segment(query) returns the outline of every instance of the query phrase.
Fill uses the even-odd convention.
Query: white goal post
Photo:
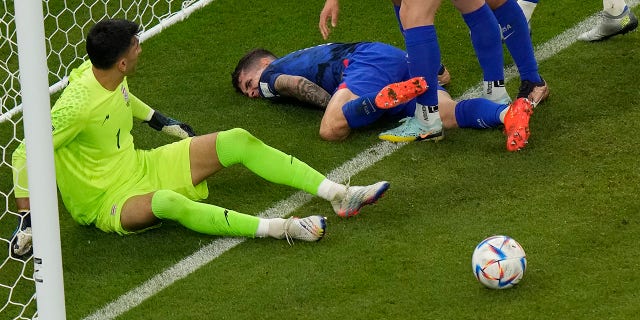
[[[86,59],[84,43],[88,30],[97,22],[106,18],[123,18],[137,22],[143,31],[140,36],[141,43],[159,33],[166,28],[186,18],[193,12],[209,4],[214,0],[118,0],[17,0],[0,3],[0,148],[2,155],[0,162],[0,201],[5,207],[0,209],[0,242],[2,246],[0,257],[0,314],[3,319],[65,319],[64,289],[61,257],[60,234],[51,131],[50,96],[66,86],[68,73]],[[12,181],[11,154],[22,140],[27,144],[27,166],[29,178],[34,255],[20,258],[11,254],[11,243],[14,231],[20,218],[14,203],[14,189]]]
[[[24,105],[24,117],[25,137],[31,206],[32,211],[36,213],[32,222],[33,243],[34,279],[36,286],[36,295],[37,309],[42,318],[55,319],[65,319],[65,310],[57,198],[51,126],[50,104],[47,79],[47,64],[45,50],[43,17],[41,0],[28,0],[15,2],[16,23],[21,91]]]

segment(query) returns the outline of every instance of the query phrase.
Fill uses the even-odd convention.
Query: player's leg
[[[490,128],[497,128],[502,126],[504,117],[508,108],[508,104],[499,104],[483,98],[475,98],[458,101],[455,105],[453,119],[458,127],[463,128],[483,129]]]
[[[230,130],[194,137],[191,142],[190,149],[190,161],[193,185],[196,185],[222,168],[237,164],[243,165],[261,177],[271,182],[290,186],[317,195],[320,184],[327,178],[303,162],[292,156],[284,153],[267,145],[243,129],[237,128]],[[318,195],[331,201],[342,189],[339,184],[330,184],[329,193]]]
[[[271,182],[290,186],[320,197],[331,202],[335,212],[341,216],[348,216],[357,214],[362,206],[375,202],[387,189],[389,184],[384,181],[369,186],[359,187],[348,187],[330,180],[307,164],[266,144],[243,129],[237,128],[217,133],[195,137],[191,141],[191,169],[195,185],[207,177],[201,175],[195,178],[195,173],[214,172],[218,164],[226,167],[236,164],[241,164],[261,177]],[[212,170],[203,169],[199,167],[212,165]]]
[[[340,141],[347,138],[351,131],[351,127],[343,111],[345,105],[351,101],[354,101],[348,109],[353,116],[351,117],[357,118],[357,114],[365,114],[368,112],[375,112],[375,108],[371,107],[364,101],[355,101],[359,97],[346,88],[337,90],[331,98],[323,115],[320,126],[319,133],[322,139],[329,141]]]
[[[409,62],[409,73],[411,77],[423,77],[428,84],[435,84],[438,80],[438,74],[441,64],[440,51],[434,22],[435,14],[441,2],[440,0],[403,0],[400,9],[401,24],[404,28],[404,36],[406,49]],[[404,142],[422,140],[441,140],[444,136],[438,106],[437,92],[428,90],[416,98],[416,106],[412,117],[404,119],[402,124],[398,127],[380,134],[381,139],[397,142]]]
[[[320,130],[320,135],[322,139],[329,141],[341,141],[348,137],[352,129],[359,128],[372,124],[382,117],[386,111],[377,107],[375,102],[376,94],[374,93],[367,94],[361,97],[353,93],[349,88],[343,87],[335,92],[327,106],[321,121]]]
[[[548,97],[549,91],[547,84],[541,77],[538,72],[538,65],[536,60],[526,19],[521,9],[518,5],[515,0],[486,0],[492,9],[494,14],[502,29],[502,37],[518,69],[521,80],[521,85],[517,97],[526,97],[536,105]]]
[[[338,89],[347,89],[354,95],[349,102],[342,101],[344,113],[352,129],[372,123],[380,117],[381,109],[391,109],[410,101],[427,90],[428,86],[424,78],[418,77],[410,79],[406,53],[400,49],[390,45],[378,42],[360,44],[356,51],[352,53],[342,75],[342,81]],[[360,120],[358,125],[350,120]]]
[[[445,90],[439,90],[439,96],[443,121],[447,129],[456,127],[481,129],[490,128],[498,128],[504,124],[504,132],[507,138],[506,142],[506,146],[509,151],[518,151],[526,146],[530,134],[529,127],[530,118],[533,113],[533,107],[529,100],[525,98],[518,98],[509,105],[496,103],[486,99],[481,98],[469,99],[455,102]]]
[[[490,7],[486,4],[484,0],[474,0],[470,1],[452,1],[462,16],[470,31],[471,39],[475,52],[483,72],[483,97],[499,103],[509,103],[511,99],[508,94],[504,85],[504,61],[502,44],[501,40],[500,27]]]
[[[445,86],[449,84],[451,80],[451,75],[445,66],[441,61],[441,65],[438,74],[438,85]],[[404,34],[404,29],[401,20],[400,16],[401,0],[392,0],[392,2],[400,31]]]
[[[517,2],[524,14],[528,25],[530,26],[530,21],[533,13],[538,3],[538,0],[518,0]]]
[[[439,107],[441,118],[443,123],[443,127],[448,130],[458,128],[457,121],[455,117],[455,111],[457,103],[456,101],[452,99],[448,92],[441,87],[438,90]]]
[[[133,196],[126,200],[120,213],[121,230],[115,230],[122,234],[141,231],[158,224],[162,220],[171,220],[176,221],[191,230],[205,234],[222,236],[261,237],[272,237],[278,239],[294,239],[308,241],[318,241],[324,236],[326,225],[325,217],[319,216],[312,216],[300,219],[296,218],[283,219],[279,218],[267,219],[257,217],[212,205],[194,201],[177,192],[169,190],[160,190],[155,192]]]
[[[423,78],[415,79],[392,84],[385,87],[380,92],[371,92],[362,96],[355,95],[350,89],[345,87],[338,90],[332,97],[324,113],[320,128],[320,135],[324,140],[333,141],[339,141],[345,139],[349,134],[352,129],[364,127],[373,124],[385,115],[390,108],[402,109],[407,102],[411,101],[418,95],[423,93],[426,89],[426,83]],[[388,92],[393,90],[393,94]],[[403,111],[393,112],[398,113]]]
[[[340,116],[345,118],[350,128],[357,128],[369,125],[386,115],[407,114],[414,115],[415,105],[414,98],[424,93],[428,87],[424,78],[419,77],[410,79],[406,52],[387,44],[376,42],[359,45],[356,51],[352,54],[344,71],[340,90],[334,95],[334,99],[339,96],[347,97],[339,102],[343,104]],[[415,134],[409,137],[415,140]]]
[[[138,159],[145,178],[126,188],[112,191],[105,195],[105,199],[95,223],[96,227],[106,232],[116,232],[123,235],[141,231],[158,226],[160,221],[166,219],[177,221],[189,229],[211,235],[258,237],[271,236],[277,238],[287,237],[309,241],[319,240],[324,233],[325,219],[321,216],[314,216],[302,219],[261,219],[216,206],[193,201],[206,198],[208,194],[207,181],[192,181],[192,163],[190,159],[193,139],[189,138],[148,151],[138,151]]]
[[[157,226],[160,220],[167,219],[176,221],[188,228],[203,233],[213,235],[258,237],[271,236],[276,237],[273,232],[269,235],[261,231],[275,230],[263,227],[268,225],[276,226],[275,231],[285,232],[291,237],[309,241],[317,240],[322,237],[325,222],[323,217],[316,216],[289,222],[283,227],[284,219],[264,221],[255,217],[212,205],[193,201],[206,198],[208,194],[207,181],[193,181],[192,165],[204,163],[200,161],[190,161],[193,156],[193,139],[189,138],[148,151],[138,151],[140,165],[144,179],[123,190],[119,189],[106,195],[105,203],[99,211],[101,213],[96,220],[96,226],[102,230],[124,234],[143,231],[148,228]],[[302,229],[308,230],[302,233]]]
[[[624,0],[603,0],[603,7],[602,18],[596,26],[590,30],[578,36],[578,40],[587,41],[601,41],[620,34],[625,34],[637,28],[638,24],[638,19],[628,7]]]

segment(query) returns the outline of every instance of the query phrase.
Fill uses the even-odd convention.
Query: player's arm
[[[326,108],[331,98],[331,95],[321,87],[306,78],[300,76],[284,75],[277,76],[275,83],[275,89],[283,96],[291,97],[303,102],[308,103],[321,108],[322,110]]]
[[[196,135],[193,129],[187,124],[166,116],[155,110],[133,95],[129,93],[131,106],[133,115],[136,118],[142,120],[154,129],[177,137],[182,139]]]
[[[15,201],[18,213],[18,224],[11,241],[12,253],[16,256],[23,256],[28,255],[31,251],[32,243],[29,188],[28,183],[28,177],[26,161],[26,145],[22,141],[12,154],[12,169]],[[65,146],[77,136],[84,128],[88,122],[88,110],[85,108],[78,108],[71,104],[67,104],[68,100],[61,98],[52,109],[51,114],[53,151]],[[58,110],[65,110],[62,112]]]
[[[52,136],[53,148],[54,152],[60,148],[65,146],[75,138],[85,127],[89,120],[88,109],[76,107],[73,103],[68,103],[68,99],[63,95],[54,106],[51,111]],[[12,154],[12,166],[14,193],[16,199],[16,203],[19,210],[29,210],[28,201],[29,196],[26,151],[26,146],[24,142],[21,142]],[[21,197],[27,199],[26,202],[20,202]]]

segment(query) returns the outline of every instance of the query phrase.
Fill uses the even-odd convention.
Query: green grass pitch
[[[392,183],[384,198],[352,219],[341,219],[334,215],[329,204],[316,198],[296,211],[294,215],[327,214],[328,234],[320,243],[294,243],[265,239],[249,239],[117,318],[120,319],[634,319],[640,311],[640,261],[638,257],[640,237],[639,159],[640,93],[635,77],[640,71],[639,31],[600,43],[575,43],[540,63],[540,72],[550,85],[551,97],[534,110],[529,145],[519,153],[507,153],[501,130],[449,130],[443,142],[409,144],[351,178],[351,184],[367,184],[383,179]],[[343,143],[330,143],[319,140],[320,111],[247,99],[233,91],[229,77],[238,59],[251,48],[264,47],[279,55],[323,42],[316,24],[323,2],[218,0],[143,44],[138,73],[129,79],[130,90],[157,110],[191,124],[199,134],[242,126],[272,146],[294,155],[323,172],[329,172],[378,142],[377,133],[396,124],[387,122],[354,133]],[[61,204],[60,215],[67,318],[82,319],[216,239],[201,235],[168,221],[161,229],[125,238],[75,224]],[[499,291],[486,290],[473,278],[470,257],[477,242],[492,234],[506,234],[516,239],[526,250],[529,268],[518,287]],[[241,167],[232,167],[209,179],[210,196],[207,202],[255,215],[295,192],[291,188],[269,184]],[[443,60],[453,76],[449,91],[455,98],[480,82],[481,72],[468,36],[468,29],[450,2],[443,2],[436,22]],[[334,42],[379,41],[405,47],[389,1],[343,1],[339,24],[329,40]],[[601,9],[601,1],[542,1],[531,19],[534,45],[542,45]],[[139,124],[134,129],[138,147],[149,148],[173,140]],[[5,167],[0,171],[2,191],[10,188],[10,176]],[[512,97],[517,92],[518,79],[507,84]],[[506,63],[513,63],[505,50]]]

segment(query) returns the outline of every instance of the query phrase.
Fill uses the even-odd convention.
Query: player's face
[[[255,67],[241,72],[238,78],[240,88],[243,94],[250,98],[260,98],[259,89],[259,83],[260,77],[263,71],[264,71],[264,67]]]

